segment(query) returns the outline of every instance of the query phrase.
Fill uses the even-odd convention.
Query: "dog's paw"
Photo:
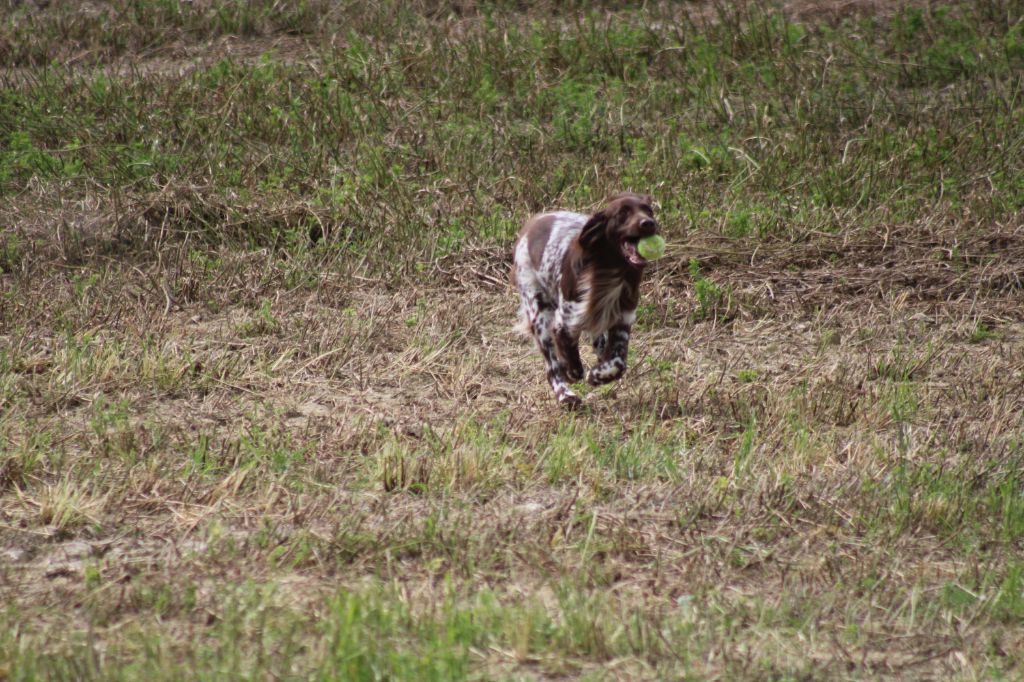
[[[582,408],[583,403],[580,397],[573,393],[567,392],[558,397],[559,404],[565,408],[574,411]]]
[[[591,369],[587,376],[587,380],[588,384],[595,387],[603,385],[619,379],[624,375],[625,367],[620,363],[611,363],[598,366]]]
[[[584,376],[584,370],[582,364],[576,365],[574,364],[564,368],[564,376],[569,383],[575,383],[581,381]]]

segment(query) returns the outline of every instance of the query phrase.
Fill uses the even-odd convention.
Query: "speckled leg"
[[[573,409],[581,404],[580,398],[569,388],[569,381],[581,379],[583,374],[582,365],[580,362],[577,379],[567,379],[567,367],[560,359],[556,348],[558,333],[555,328],[556,311],[552,303],[540,293],[534,293],[528,298],[530,292],[521,290],[523,301],[523,308],[539,350],[544,358],[546,366],[546,376],[559,402]],[[579,363],[578,347],[575,354]]]
[[[627,324],[620,323],[595,339],[595,348],[598,352],[599,363],[590,369],[587,379],[588,383],[593,386],[601,385],[621,378],[626,370],[626,365],[631,326]]]
[[[555,315],[554,326],[555,349],[565,378],[570,382],[576,382],[582,380],[584,376],[584,370],[578,347],[579,331],[573,329],[572,322],[576,317],[579,304],[573,301],[564,301]]]

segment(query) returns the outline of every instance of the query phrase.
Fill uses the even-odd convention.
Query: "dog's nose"
[[[643,235],[646,236],[654,234],[657,226],[655,221],[650,218],[643,218],[640,223],[639,228]]]

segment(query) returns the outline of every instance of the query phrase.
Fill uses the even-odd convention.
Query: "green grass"
[[[930,207],[967,209],[986,220],[1022,205],[1012,93],[1019,84],[1009,28],[964,9],[954,14],[944,8],[927,18],[920,10],[906,9],[894,19],[861,20],[858,26],[812,29],[755,9],[704,27],[674,20],[673,28],[656,32],[651,24],[671,18],[642,12],[620,13],[615,31],[603,26],[599,13],[583,14],[573,32],[563,34],[556,19],[521,21],[516,13],[494,12],[461,44],[444,40],[443,26],[420,17],[376,18],[365,34],[351,32],[313,53],[319,64],[269,49],[257,59],[241,62],[228,58],[201,64],[183,77],[122,77],[92,70],[48,67],[8,89],[0,131],[7,131],[0,180],[7,193],[16,192],[32,177],[67,181],[71,197],[88,183],[131,188],[126,209],[140,202],[147,222],[220,240],[226,222],[249,240],[272,243],[326,224],[339,240],[336,247],[374,253],[377,267],[407,269],[419,254],[444,255],[468,239],[507,241],[517,228],[507,209],[551,200],[586,201],[611,188],[659,183],[666,215],[698,224],[702,210],[728,205],[717,226],[725,235],[801,238],[812,230],[836,231],[848,224],[907,219]],[[41,15],[36,33],[22,35],[21,10],[6,22],[12,44],[67,29],[76,22],[57,10]],[[132,4],[150,19],[127,32],[161,43],[145,26],[169,20],[167,39],[192,25],[165,17],[167,7]],[[450,207],[441,225],[425,213],[424,196],[440,202],[447,187],[466,187],[473,196]],[[169,184],[199,186],[187,197],[151,196]],[[578,154],[603,156],[603,173],[571,162]],[[325,27],[309,28],[310,43],[332,37]],[[294,7],[297,25],[317,8]],[[491,33],[509,36],[506,47],[484,39]],[[281,3],[250,12],[284,14]],[[294,210],[264,212],[267,202]],[[976,192],[979,175],[993,191]],[[412,226],[430,225],[429,237]],[[968,124],[978,135],[959,134]]]
[[[7,3],[0,20],[0,679],[737,679],[1017,679],[1022,673],[1024,496],[1019,354],[1024,156],[1024,7],[1016,0],[860,11],[854,3],[780,9],[777,4],[180,2],[111,0],[97,3]],[[652,194],[669,249],[646,276],[625,380],[601,389],[581,387],[586,409],[572,415],[556,409],[534,348],[511,334],[515,300],[507,279],[511,242],[529,212],[554,207],[588,210],[621,188]]]

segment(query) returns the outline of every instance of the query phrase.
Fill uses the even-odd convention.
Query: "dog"
[[[514,255],[513,280],[521,297],[519,330],[532,336],[545,360],[548,380],[558,402],[571,409],[580,408],[581,400],[568,386],[583,379],[584,370],[579,351],[579,338],[585,331],[592,340],[598,360],[586,376],[588,384],[596,386],[620,379],[626,371],[628,345],[639,299],[639,286],[647,262],[636,249],[638,240],[658,232],[650,197],[631,193],[620,193],[610,198],[602,208],[589,216],[569,211],[559,211],[536,214],[527,220],[517,239]]]

